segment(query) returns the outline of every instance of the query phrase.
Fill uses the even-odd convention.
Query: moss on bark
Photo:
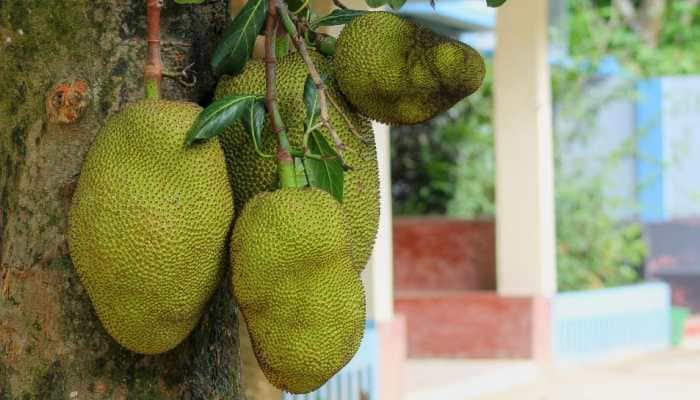
[[[121,109],[128,102],[142,98],[142,73],[144,53],[145,1],[137,0],[0,0],[0,139],[0,399],[239,399],[237,325],[230,294],[223,283],[202,321],[187,341],[171,352],[158,356],[137,355],[122,348],[105,333],[72,267],[65,238],[67,210],[85,152],[108,115]],[[210,53],[227,20],[225,0],[210,1],[198,6],[181,6],[166,0],[163,33],[163,55],[166,68],[174,70],[194,62],[199,83],[190,89],[166,78],[163,85],[164,97],[205,103],[210,98],[214,82],[207,65]],[[90,99],[86,112],[76,123],[63,125],[48,123],[45,101],[57,84],[78,79],[87,82]]]

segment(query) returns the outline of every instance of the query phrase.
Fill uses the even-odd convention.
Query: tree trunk
[[[0,399],[239,399],[239,376],[237,320],[226,283],[221,286],[201,322],[190,337],[175,350],[159,356],[139,356],[120,347],[102,328],[71,264],[66,242],[67,213],[84,155],[107,116],[123,108],[125,103],[143,98],[142,73],[145,50],[145,0],[0,0]],[[227,21],[226,0],[209,0],[199,6],[182,6],[168,0],[163,13],[163,57],[166,70],[178,70],[192,63],[198,82],[191,88],[169,78],[163,81],[163,98],[188,99],[205,105],[211,97],[214,84],[209,67],[210,54]]]

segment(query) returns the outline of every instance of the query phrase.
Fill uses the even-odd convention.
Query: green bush
[[[494,177],[493,132],[491,121],[492,107],[492,77],[487,73],[484,85],[478,92],[458,104],[446,113],[424,124],[392,128],[391,135],[392,146],[393,208],[396,215],[416,215],[437,214],[473,218],[494,215]]]

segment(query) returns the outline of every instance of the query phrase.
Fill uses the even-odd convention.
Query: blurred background
[[[383,206],[382,222],[375,254],[365,277],[371,318],[361,351],[352,363],[319,392],[297,398],[320,399],[442,400],[461,399],[622,399],[700,399],[700,353],[696,344],[700,334],[700,270],[700,0],[510,0],[500,9],[487,8],[482,0],[438,0],[433,9],[427,1],[409,1],[398,13],[472,45],[487,58],[488,74],[483,88],[448,112],[421,126],[377,127]]]

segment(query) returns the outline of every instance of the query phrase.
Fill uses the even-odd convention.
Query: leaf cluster
[[[302,149],[288,149],[295,162],[297,182],[326,190],[341,202],[343,195],[344,164],[338,151],[331,146],[319,130],[323,124],[319,120],[322,115],[318,89],[310,76],[307,80],[304,92],[304,102],[306,109],[304,144]],[[197,141],[213,138],[235,123],[243,123],[260,157],[274,157],[259,150],[266,114],[271,121],[282,121],[275,109],[266,109],[267,104],[262,97],[250,95],[234,95],[214,102],[201,113],[187,135],[186,144],[191,145]],[[258,36],[262,34],[270,11],[270,0],[248,0],[226,29],[211,59],[211,67],[216,75],[235,75],[241,73],[252,55]],[[324,40],[324,35],[315,30],[322,27],[343,25],[370,11],[348,9],[338,0],[334,1],[339,8],[326,15],[316,16],[306,2],[298,0],[287,0],[281,17],[286,33],[275,38],[275,51],[278,58],[288,53],[290,39],[296,41],[296,35],[303,34],[305,45],[311,48],[316,48],[323,53],[333,53],[334,40]],[[370,9],[387,5],[398,11],[407,0],[365,0]],[[506,0],[486,0],[488,6],[497,7],[504,4]],[[204,0],[175,0],[181,4],[199,4]],[[294,15],[293,20],[286,12],[288,7]],[[284,146],[284,139],[279,146]]]

